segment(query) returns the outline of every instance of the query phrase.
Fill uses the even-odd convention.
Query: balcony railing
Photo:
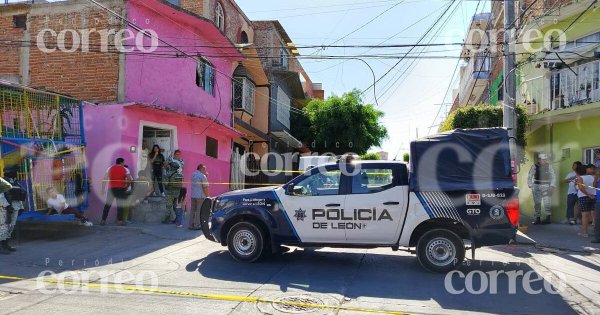
[[[574,106],[597,102],[600,102],[600,61],[594,61],[577,66],[553,71],[550,77],[540,77],[525,81],[520,87],[518,95],[518,103],[525,105],[529,114],[535,114],[552,110],[558,110]]]

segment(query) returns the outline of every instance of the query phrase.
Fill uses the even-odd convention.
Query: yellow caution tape
[[[287,301],[279,301],[261,298],[253,297],[230,295],[209,294],[192,292],[169,290],[154,289],[139,287],[119,285],[112,285],[92,283],[88,283],[63,281],[39,278],[26,278],[11,276],[0,275],[0,279],[19,281],[41,281],[45,283],[78,286],[100,289],[123,290],[127,291],[140,292],[168,295],[185,296],[205,299],[238,302],[261,303],[268,303],[302,307],[320,309],[325,309],[341,311],[350,311],[368,313],[403,315],[407,315],[408,313],[401,311],[382,310],[352,307],[337,306]]]

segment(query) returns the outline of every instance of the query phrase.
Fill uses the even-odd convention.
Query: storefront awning
[[[273,131],[270,133],[281,141],[285,143],[289,146],[295,148],[300,148],[303,146],[302,142],[297,139],[291,135],[291,134],[286,131]]]

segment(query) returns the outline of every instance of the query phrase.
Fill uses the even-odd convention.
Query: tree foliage
[[[361,160],[380,160],[380,156],[376,153],[367,153],[360,156]]]
[[[443,123],[440,129],[442,132],[460,128],[465,129],[474,128],[503,127],[503,111],[501,106],[483,105],[477,106],[470,106],[462,107],[452,112]],[[516,141],[518,146],[524,149],[527,143],[526,132],[529,122],[524,106],[516,106],[517,118],[517,126]],[[518,159],[522,162],[524,158],[524,151],[520,150]]]
[[[403,161],[407,163],[410,161],[410,156],[408,152],[405,152],[403,155]]]
[[[356,89],[341,96],[331,96],[324,101],[315,99],[309,102],[302,110],[304,115],[292,112],[291,117],[291,133],[309,147],[313,151],[322,153],[331,152],[339,155],[350,152],[364,155],[372,146],[380,146],[387,135],[387,129],[378,121],[385,115],[370,104],[365,104],[360,96],[360,91]]]

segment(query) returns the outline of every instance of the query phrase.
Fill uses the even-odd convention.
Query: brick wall
[[[223,7],[225,19],[225,24],[224,33],[229,40],[234,43],[240,43],[240,36],[242,31],[246,32],[249,38],[249,42],[253,41],[254,34],[251,23],[243,12],[233,0],[182,0],[180,4],[181,7],[196,14],[214,22],[215,20],[215,9],[218,2]]]
[[[19,41],[31,41],[30,47],[24,48],[0,46],[0,78],[10,75],[18,76],[20,83],[53,91],[91,102],[109,102],[116,101],[118,96],[119,56],[114,47],[114,36],[108,36],[107,52],[101,52],[101,34],[97,31],[106,30],[120,31],[123,25],[120,20],[86,1],[71,1],[67,3],[40,4],[32,5],[24,12],[22,8],[8,6],[0,18],[0,38]],[[76,50],[72,52],[65,52],[58,48],[57,35],[42,30],[51,30],[58,34],[64,30],[75,30],[80,41],[83,37],[84,30],[90,30],[89,41],[89,52],[84,52],[81,45],[73,47],[73,31],[66,32],[64,48]],[[14,29],[13,24],[13,15],[27,14],[27,29]],[[123,13],[123,0],[108,0],[103,2],[115,11]],[[44,52],[40,47],[55,50],[54,52]],[[45,34],[42,39],[38,41],[39,33]]]
[[[19,42],[23,40],[25,31],[22,29],[13,27],[13,15],[7,15],[5,16],[0,16],[0,39],[8,41],[15,41],[9,44],[0,44],[0,78],[8,79],[19,78],[20,73],[19,66],[19,52],[21,44]]]
[[[207,12],[204,12],[204,2],[209,0],[181,0],[180,5],[183,8],[196,14],[196,15],[203,16]]]
[[[58,51],[47,53],[33,46],[30,52],[30,86],[42,86],[50,90],[57,91],[84,100],[92,102],[111,102],[117,100],[119,69],[119,56],[114,47],[114,36],[108,36],[107,52],[101,52],[101,36],[99,32],[91,32],[89,36],[89,52],[84,52],[80,50],[73,52]],[[107,30],[120,30],[123,26],[122,22],[107,12],[90,5],[66,5],[61,9],[47,6],[32,11],[29,17],[29,29],[32,39],[36,38],[37,34],[44,29],[52,29],[58,33],[63,30],[68,29],[82,30],[86,29]],[[57,38],[47,32],[44,40],[48,48],[55,48]],[[65,46],[68,50],[73,47],[73,36],[69,31],[65,37]],[[122,6],[113,5],[112,9],[118,12],[122,12]]]
[[[255,46],[257,49],[258,55],[265,58],[261,58],[261,63],[265,69],[271,68],[272,64],[274,58],[279,56],[279,49],[272,47],[276,47],[281,46],[282,40],[272,23],[265,21],[258,22],[253,22],[255,32],[254,39]]]

